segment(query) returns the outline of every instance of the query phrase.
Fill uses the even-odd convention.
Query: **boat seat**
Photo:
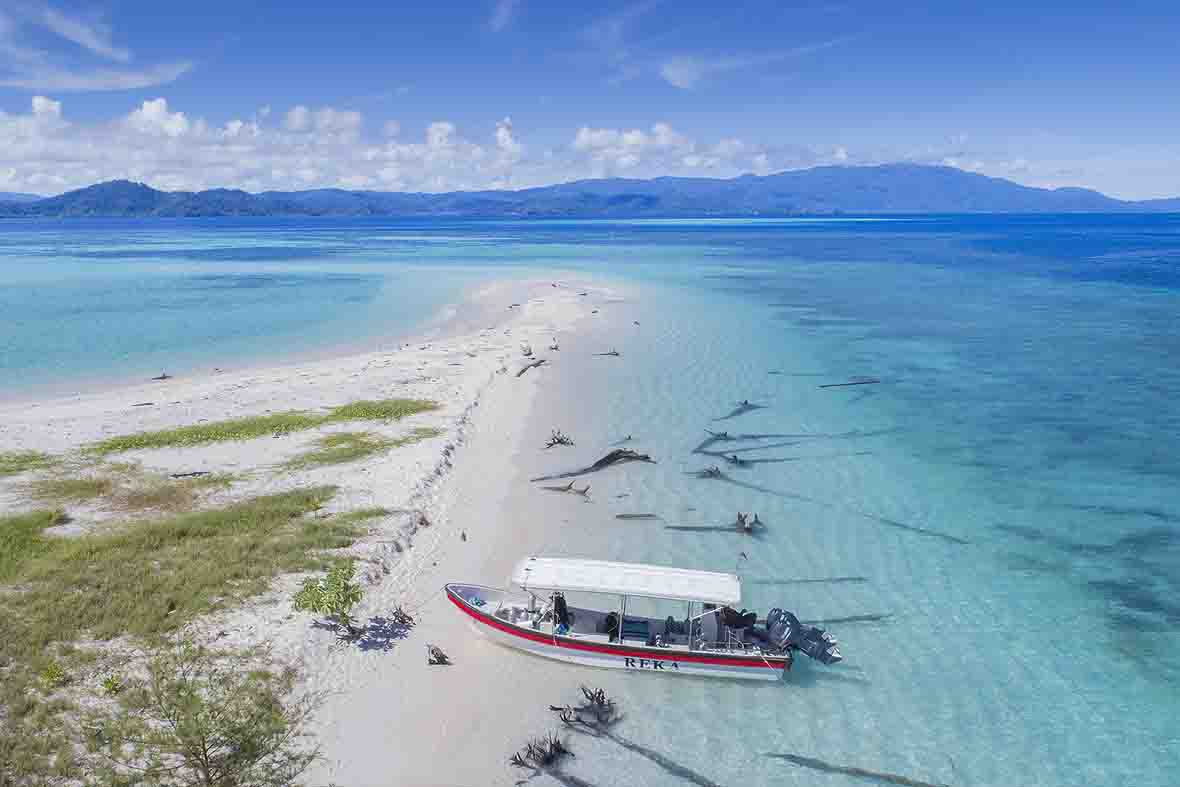
[[[622,629],[622,639],[641,639],[646,642],[650,636],[650,629],[648,621],[637,619],[628,619],[624,618]]]

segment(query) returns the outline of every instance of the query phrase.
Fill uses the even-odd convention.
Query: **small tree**
[[[299,777],[318,756],[318,750],[305,746],[304,728],[317,703],[315,694],[288,700],[296,675],[290,668],[277,673],[258,668],[247,655],[213,653],[188,641],[179,641],[174,649],[153,656],[148,663],[148,679],[131,683],[119,694],[119,704],[113,714],[92,725],[94,747],[104,755],[103,775],[108,783],[165,787],[283,787],[296,784]]]
[[[357,632],[350,614],[351,609],[360,601],[362,594],[361,586],[354,581],[355,569],[353,561],[334,566],[325,576],[318,579],[308,579],[293,599],[297,610],[308,611],[328,617],[345,630],[349,636],[355,636]]]

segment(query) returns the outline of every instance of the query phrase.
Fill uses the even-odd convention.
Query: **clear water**
[[[830,621],[848,661],[831,670],[801,662],[782,686],[639,679],[626,684],[631,715],[618,732],[640,750],[602,744],[611,775],[579,758],[570,772],[594,784],[648,783],[839,785],[875,782],[838,769],[859,768],[933,784],[1166,785],[1180,770],[1180,289],[1180,217],[939,217],[885,221],[573,223],[354,222],[4,225],[0,245],[5,383],[39,381],[47,358],[56,376],[117,375],[143,353],[184,351],[208,359],[230,346],[261,357],[405,331],[474,280],[528,269],[582,270],[629,282],[638,292],[562,352],[618,347],[624,358],[588,360],[539,395],[545,429],[576,401],[579,448],[592,453],[627,434],[661,463],[595,475],[597,529],[555,527],[553,548],[741,572],[752,608],[783,604],[807,619]],[[711,446],[762,461],[740,469],[697,450],[707,428],[770,436]],[[720,527],[741,511],[756,511],[770,527],[758,538],[672,527]],[[663,520],[617,522],[612,513],[658,512]],[[720,464],[728,480],[697,480],[692,471]],[[719,421],[743,398],[766,407]],[[864,375],[880,384],[820,389]]]

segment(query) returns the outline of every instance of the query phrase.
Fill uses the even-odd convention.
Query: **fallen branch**
[[[639,513],[635,514],[616,514],[616,519],[623,520],[656,520],[662,518],[658,515],[653,513]]]
[[[622,355],[618,351],[612,348],[611,351],[594,354],[597,356],[602,356],[619,357]]]
[[[576,494],[588,499],[588,492],[590,488],[589,484],[580,490],[573,487],[573,481],[570,481],[570,483],[564,486],[546,486],[541,488],[545,490],[566,493]]]
[[[548,769],[552,767],[563,757],[574,755],[564,744],[556,734],[550,734],[543,738],[538,738],[528,741],[523,751],[515,752],[508,762],[517,767],[534,767],[538,769]]]
[[[534,482],[570,478],[599,471],[616,464],[631,462],[638,462],[655,463],[649,455],[640,453],[629,449],[615,449],[604,456],[589,466],[575,470],[551,475],[538,477],[529,480]]]
[[[574,441],[559,430],[552,430],[551,436],[544,446],[546,450],[557,445],[571,446],[575,445]]]
[[[516,373],[516,377],[518,378],[525,374],[530,369],[542,366],[546,363],[546,359],[538,359],[526,365]]]
[[[174,479],[192,478],[210,475],[212,471],[190,471],[192,472],[170,473],[169,476]]]
[[[154,405],[154,402],[142,402],[138,403],[135,403],[130,406],[134,407],[141,407],[150,406]]]

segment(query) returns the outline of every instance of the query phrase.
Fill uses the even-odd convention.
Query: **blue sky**
[[[241,186],[252,190],[330,185],[386,189],[516,187],[598,175],[731,175],[817,165],[911,161],[949,164],[1036,185],[1083,185],[1131,198],[1180,194],[1180,15],[1175,3],[1139,3],[1120,11],[1105,3],[648,2],[585,4],[499,0],[484,2],[381,3],[205,2],[180,5],[124,0],[92,2],[0,0],[0,189],[49,193],[111,177],[133,177],[166,188]]]

